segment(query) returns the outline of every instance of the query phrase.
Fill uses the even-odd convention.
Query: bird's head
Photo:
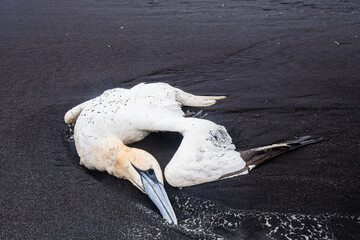
[[[177,224],[177,219],[173,209],[164,188],[163,177],[162,171],[156,159],[149,153],[143,150],[135,148],[131,148],[124,145],[119,147],[116,156],[116,161],[112,170],[114,175],[128,180],[141,191],[148,195],[160,211],[165,220],[171,223]]]

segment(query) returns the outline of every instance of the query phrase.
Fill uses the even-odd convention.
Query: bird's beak
[[[165,220],[170,223],[177,225],[177,219],[171,204],[165,191],[164,187],[157,179],[154,173],[152,171],[152,174],[147,171],[138,170],[139,174],[140,174],[145,193],[147,194],[157,207]]]

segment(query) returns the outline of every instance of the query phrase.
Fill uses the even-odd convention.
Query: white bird
[[[155,83],[147,84],[141,83],[130,89],[117,88],[105,91],[102,95],[81,104],[73,108],[66,113],[64,119],[67,124],[75,124],[74,131],[74,138],[77,152],[80,157],[80,164],[90,169],[105,171],[117,177],[126,179],[143,192],[147,194],[159,209],[164,218],[171,223],[177,224],[177,219],[163,186],[163,177],[161,168],[155,158],[146,151],[125,146],[143,139],[152,132],[167,131],[180,133],[183,137],[181,144],[164,171],[165,178],[169,184],[175,187],[185,187],[232,177],[247,173],[255,166],[268,159],[295,148],[323,140],[322,138],[314,139],[304,137],[294,141],[257,148],[242,152],[236,151],[231,138],[224,127],[204,119],[192,118],[186,118],[181,106],[205,107],[215,104],[216,100],[224,99],[226,96],[198,96],[190,94],[164,83]]]

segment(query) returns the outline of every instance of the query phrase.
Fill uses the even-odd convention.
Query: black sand
[[[1,162],[0,239],[171,239],[205,238],[250,239],[360,239],[359,122],[360,30],[360,1],[311,0],[307,1],[284,0],[262,1],[123,1],[43,1],[2,0],[0,4],[0,68],[1,72],[0,107],[0,156]],[[207,118],[226,126],[236,145],[242,150],[309,134],[327,137],[326,141],[279,157],[248,175],[180,190],[165,186],[178,216],[179,226],[170,226],[163,221],[156,208],[147,197],[126,181],[120,180],[103,173],[91,172],[78,165],[78,158],[72,155],[62,133],[65,127],[63,116],[66,111],[75,105],[98,95],[107,89],[117,87],[130,87],[142,81],[150,82],[163,81],[193,93],[228,95],[227,99],[212,107],[203,110],[208,113]],[[182,138],[175,134],[157,134],[136,145],[150,151],[165,166]]]

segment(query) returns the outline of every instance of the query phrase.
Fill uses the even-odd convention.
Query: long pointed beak
[[[164,187],[157,179],[155,175],[156,174],[151,174],[150,175],[148,171],[139,171],[144,189],[144,190],[149,197],[154,203],[160,211],[160,212],[165,220],[169,223],[173,223],[173,224],[177,225],[177,219],[171,204],[165,191]]]

